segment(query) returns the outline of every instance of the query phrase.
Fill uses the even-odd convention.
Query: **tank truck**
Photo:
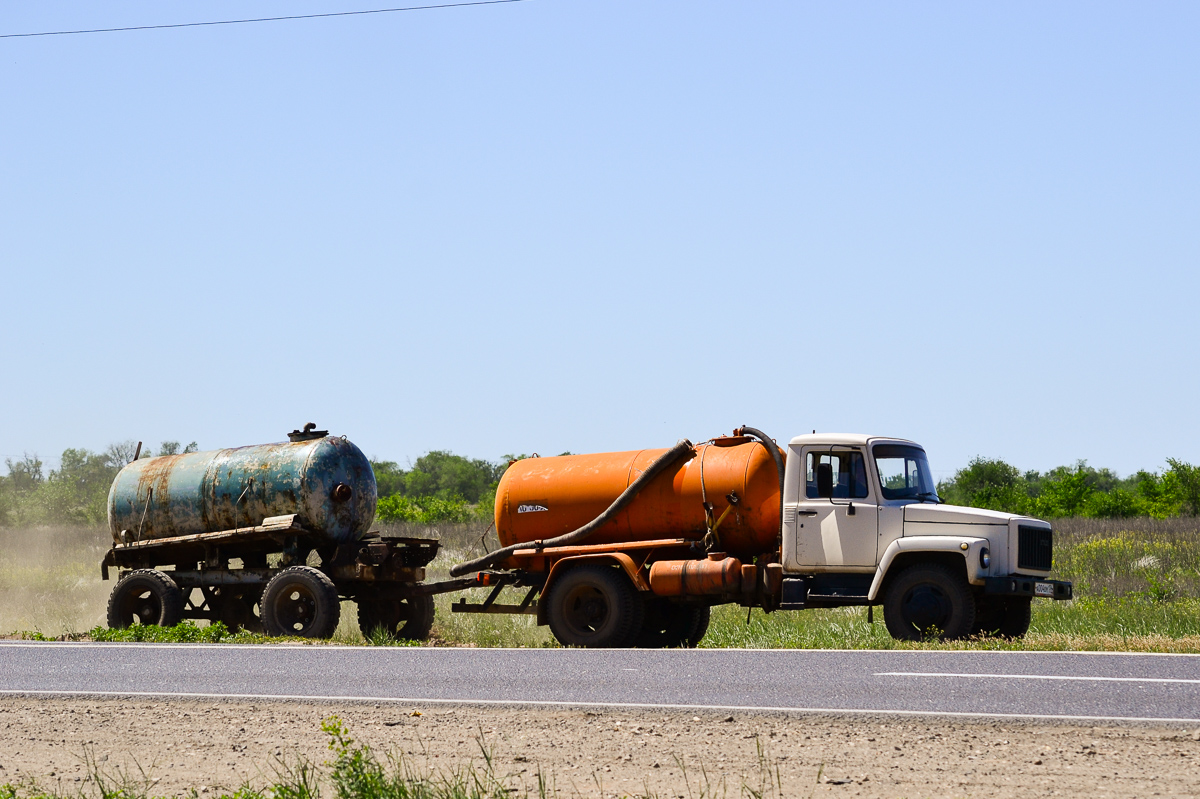
[[[972,635],[1022,636],[1029,628],[1032,598],[1071,599],[1071,583],[1050,579],[1054,537],[1049,523],[1023,516],[942,504],[923,449],[910,440],[862,435],[818,434],[795,436],[784,450],[756,428],[743,427],[695,446],[684,439],[671,449],[524,459],[512,464],[498,484],[494,525],[503,548],[451,569],[452,576],[500,566],[500,572],[478,571],[477,580],[495,585],[491,600],[504,584],[530,587],[522,605],[490,610],[534,613],[563,644],[591,647],[695,646],[707,630],[711,606],[729,603],[772,611],[851,606],[882,607],[888,632],[897,639],[956,638]],[[489,610],[457,602],[455,611]]]
[[[589,647],[692,647],[704,637],[713,605],[734,604],[767,612],[850,606],[882,607],[888,632],[899,640],[983,635],[1022,636],[1029,628],[1032,598],[1071,599],[1071,583],[1050,579],[1054,535],[1048,522],[1016,515],[942,504],[924,452],[914,441],[862,435],[816,434],[794,437],[784,449],[756,428],[743,427],[696,445],[684,439],[669,449],[523,459],[510,464],[497,489],[493,520],[501,548],[450,568],[451,580],[425,583],[424,567],[438,553],[438,541],[371,534],[377,491],[369,462],[353,444],[307,426],[279,444],[133,461],[117,476],[109,496],[109,520],[114,542],[102,566],[122,569],[109,603],[109,625],[172,624],[182,618],[211,619],[276,635],[329,636],[337,626],[341,598],[356,600],[361,630],[417,639],[427,637],[433,618],[432,594],[484,586],[492,588],[482,603],[459,599],[452,612],[532,614],[565,645]],[[497,602],[505,587],[524,590],[520,603]],[[307,565],[315,552],[320,566]]]

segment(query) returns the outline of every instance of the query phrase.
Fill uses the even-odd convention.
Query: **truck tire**
[[[887,589],[883,603],[886,627],[893,638],[900,640],[922,640],[932,637],[942,640],[962,638],[970,634],[975,622],[975,598],[964,576],[945,566],[938,564],[918,564],[905,569],[892,579]]]
[[[678,603],[652,596],[646,603],[645,616],[642,629],[635,642],[637,648],[694,648],[707,630],[710,611],[710,607]]]
[[[370,640],[379,630],[390,639],[415,640],[427,640],[434,621],[434,603],[431,595],[419,595],[400,600],[384,599],[358,600],[358,619],[360,630],[364,638]]]
[[[136,623],[169,627],[181,622],[184,605],[182,592],[170,576],[163,572],[151,569],[143,569],[130,572],[118,581],[110,596],[107,607],[107,622],[111,629],[124,629]]]
[[[985,636],[998,636],[1006,638],[1021,638],[1027,633],[1031,622],[1031,597],[985,597],[977,599],[977,618],[973,630],[974,634]]]
[[[266,584],[260,604],[261,619],[265,633],[272,636],[296,636],[310,638],[329,638],[336,631],[340,618],[340,603],[337,589],[327,575],[315,568],[306,566],[294,566],[279,572]]]
[[[711,606],[702,606],[696,616],[696,623],[687,639],[686,638],[683,645],[687,648],[696,648],[706,634],[710,624],[711,614]]]
[[[642,629],[645,611],[644,603],[636,590],[624,573],[613,567],[590,564],[574,567],[557,578],[547,599],[547,615],[550,628],[557,640],[564,645],[592,648],[618,648],[632,646]]]

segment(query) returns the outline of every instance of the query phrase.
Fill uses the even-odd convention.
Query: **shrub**
[[[379,500],[376,513],[377,520],[383,523],[391,523],[402,522],[424,524],[447,523],[464,523],[473,521],[490,515],[492,511],[491,505],[482,503],[471,505],[457,495],[449,498],[431,497],[411,497],[400,495],[392,495]]]

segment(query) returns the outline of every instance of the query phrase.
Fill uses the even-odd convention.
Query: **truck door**
[[[800,565],[822,567],[875,567],[877,561],[878,505],[872,495],[863,451],[858,448],[821,446],[804,449],[804,472],[797,505],[796,558]],[[831,497],[821,497],[819,487],[822,471],[831,484]]]

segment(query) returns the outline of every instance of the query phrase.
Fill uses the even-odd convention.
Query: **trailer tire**
[[[894,577],[887,588],[883,602],[886,627],[893,638],[900,640],[922,640],[932,637],[942,640],[962,638],[970,634],[975,622],[975,598],[965,576],[941,564],[928,563],[910,566]]]
[[[547,618],[551,631],[562,645],[592,648],[619,648],[631,646],[641,632],[645,613],[645,606],[637,590],[623,572],[614,567],[589,564],[572,567],[556,579],[547,598]]]
[[[310,638],[329,638],[336,631],[340,618],[340,603],[337,589],[327,575],[315,568],[306,566],[294,566],[279,572],[266,584],[260,604],[261,619],[265,633],[272,636],[296,636]]]
[[[646,602],[645,618],[641,632],[637,636],[635,646],[639,648],[694,648],[707,630],[710,613],[710,607],[678,603],[657,597],[648,597]]]
[[[420,641],[428,639],[434,620],[434,603],[431,595],[417,595],[400,600],[392,599],[363,599],[358,601],[358,623],[363,637],[369,641],[378,630],[391,639]]]
[[[182,618],[184,603],[183,594],[173,579],[165,573],[154,569],[140,569],[129,573],[119,580],[110,595],[107,607],[107,622],[111,629],[123,629],[135,623],[168,627],[178,624]]]

